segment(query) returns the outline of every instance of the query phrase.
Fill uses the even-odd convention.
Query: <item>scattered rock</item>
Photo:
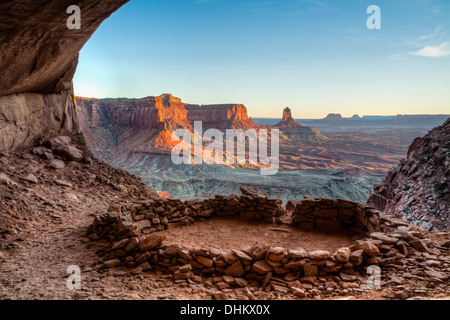
[[[270,247],[258,242],[259,243],[255,243],[252,247],[247,250],[246,249],[246,253],[250,255],[253,259],[258,260],[260,260],[265,257],[266,254]]]
[[[270,196],[266,192],[260,189],[253,187],[244,185],[240,187],[242,194],[247,196],[254,197],[268,198]]]
[[[66,168],[65,167],[65,163],[63,161],[56,159],[52,159],[47,166],[49,168],[57,170]]]
[[[26,181],[33,184],[37,184],[38,182],[37,178],[32,174],[27,174],[26,176],[22,177],[22,180]]]
[[[294,295],[299,298],[305,298],[306,296],[306,292],[303,290],[295,287],[291,287],[291,290]]]
[[[154,235],[151,235],[146,238],[139,243],[139,247],[140,251],[144,252],[149,251],[160,246],[165,239],[165,236],[158,235],[152,234]]]
[[[51,150],[45,147],[44,147],[40,146],[42,147],[37,147],[33,149],[32,149],[31,153],[35,155],[42,156],[40,157],[45,156],[43,155],[47,153],[51,154],[52,152]]]
[[[61,180],[54,180],[55,183],[60,186],[68,187],[72,187],[72,184],[68,182]]]
[[[252,262],[253,260],[254,259],[245,253],[239,250],[232,250],[232,251],[239,259],[243,261]]]
[[[253,264],[252,269],[256,272],[264,275],[268,273],[273,271],[273,267],[270,265],[265,261],[257,261],[257,262]]]
[[[325,260],[329,258],[330,257],[330,253],[327,251],[321,250],[317,250],[319,251],[313,251],[309,252],[309,258],[313,260]]]
[[[178,271],[181,273],[187,273],[191,271],[192,269],[192,265],[188,264],[185,265],[181,267],[180,267]]]
[[[198,256],[200,257],[197,257],[197,261],[204,266],[208,268],[211,268],[214,264],[213,260],[210,259],[202,256]]]
[[[293,259],[298,259],[309,258],[309,253],[306,249],[300,248],[298,249],[290,249],[288,252],[289,256]]]
[[[71,146],[66,145],[59,147],[56,151],[56,153],[61,156],[70,161],[77,161],[81,159],[82,159],[83,155],[81,151],[80,150],[76,148]]]
[[[364,253],[370,257],[375,257],[379,255],[380,253],[380,252],[377,246],[371,241],[365,241],[360,244],[361,249],[365,252]]]
[[[397,291],[394,293],[396,298],[400,300],[405,300],[409,298],[409,294],[405,291]]]
[[[441,244],[441,247],[448,248],[450,248],[450,240],[449,240],[445,241],[445,242]]]
[[[11,186],[17,186],[17,183],[16,183],[9,178],[6,174],[2,173],[0,173],[0,184]]]
[[[112,259],[114,260],[109,260],[104,263],[104,266],[107,268],[114,268],[120,265],[121,261],[118,259]]]
[[[318,267],[314,265],[310,264],[306,264],[303,266],[304,270],[304,275],[307,276],[317,276],[319,274]]]
[[[420,252],[429,252],[429,248],[427,246],[423,241],[418,238],[414,237],[410,238],[412,239],[409,239],[410,244],[417,250]]]
[[[426,270],[425,273],[428,277],[432,278],[436,278],[440,280],[445,281],[449,279],[449,276],[447,274],[430,269],[428,270]]]
[[[226,274],[231,276],[238,277],[242,276],[245,274],[245,270],[241,262],[239,261],[235,263],[227,269],[225,271]]]
[[[376,232],[377,233],[373,233],[369,236],[373,239],[379,240],[383,242],[385,244],[394,244],[399,241],[398,240],[397,238],[390,237],[384,233]]]
[[[347,263],[345,262],[349,262],[352,252],[350,248],[339,248],[334,255],[334,257],[337,261]]]
[[[79,200],[77,196],[75,194],[71,193],[64,193],[64,197],[69,200],[76,201],[78,201]]]
[[[50,139],[44,142],[43,146],[47,147],[52,150],[58,149],[59,147],[69,145],[71,142],[71,138],[67,136],[59,136]]]

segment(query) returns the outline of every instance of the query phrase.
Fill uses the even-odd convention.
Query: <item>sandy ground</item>
[[[352,243],[350,236],[338,233],[334,234],[317,233],[301,231],[299,229],[286,226],[287,225],[280,226],[263,223],[252,223],[230,218],[216,218],[209,221],[192,224],[184,227],[169,229],[163,233],[167,238],[165,244],[176,244],[188,248],[214,248],[219,250],[219,252],[230,251],[233,249],[245,249],[250,247],[257,242],[276,247],[281,247],[289,249],[300,248],[304,248],[310,251],[317,250],[326,250],[332,252],[340,248],[348,246]],[[272,229],[282,229],[288,232],[276,231]]]

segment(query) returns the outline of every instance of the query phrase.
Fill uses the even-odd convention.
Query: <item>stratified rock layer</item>
[[[66,12],[71,2],[55,0],[36,0],[34,1],[1,1],[0,6],[0,41],[1,45],[0,50],[0,84],[0,96],[25,92],[42,93],[56,93],[72,89],[72,80],[78,61],[78,53],[104,20],[129,0],[107,0],[103,1],[87,0],[81,0],[74,3],[80,7],[82,16],[81,30],[70,30],[67,26],[67,19],[71,16]]]
[[[82,12],[82,24],[80,30],[70,30],[67,26],[67,20],[70,16],[66,10],[71,3],[55,0],[37,0],[35,1],[1,1],[0,6],[0,82],[0,150],[7,150],[22,146],[32,145],[33,141],[61,134],[75,134],[78,128],[73,93],[72,81],[78,62],[78,53],[103,21],[129,0],[107,0],[103,1],[83,0],[76,2]]]
[[[76,98],[78,113],[80,120],[80,126],[91,148],[102,151],[115,149],[119,156],[127,156],[133,154],[156,153],[166,153],[172,150],[174,143],[171,138],[173,132],[177,129],[186,129],[192,132],[195,121],[202,121],[202,131],[213,128],[221,130],[259,128],[248,116],[246,107],[240,104],[208,105],[203,106],[186,104],[170,94],[164,94],[158,97],[148,97],[140,99],[96,99]]]

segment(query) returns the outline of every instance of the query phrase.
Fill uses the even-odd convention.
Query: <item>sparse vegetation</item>
[[[445,189],[445,183],[444,183],[437,181],[433,181],[432,183],[435,190],[437,192],[441,191]]]

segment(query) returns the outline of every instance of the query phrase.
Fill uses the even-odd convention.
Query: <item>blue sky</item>
[[[102,25],[81,52],[79,66],[74,82],[76,95],[90,97],[125,97],[136,98],[171,93],[189,103],[205,104],[224,103],[245,103],[252,117],[281,117],[282,108],[289,106],[296,118],[321,118],[330,113],[340,113],[346,116],[359,115],[425,114],[450,113],[450,2],[445,0],[255,0],[131,0]],[[381,30],[369,30],[365,24],[370,15],[365,12],[372,3],[381,7]]]

